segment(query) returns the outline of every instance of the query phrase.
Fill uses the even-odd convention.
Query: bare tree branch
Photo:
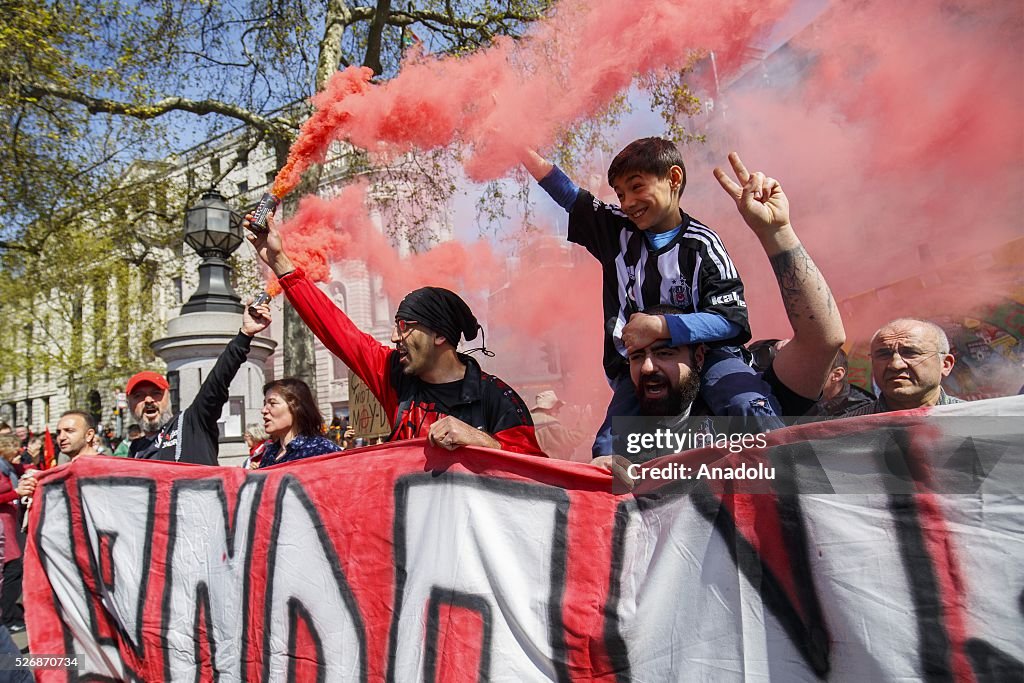
[[[479,13],[472,19],[462,18],[446,13],[410,9],[394,11],[389,15],[387,23],[394,26],[407,26],[414,23],[423,23],[430,22],[451,28],[481,30],[493,24],[507,21],[534,22],[542,17],[540,11],[527,13],[508,11],[489,14]]]
[[[182,97],[169,97],[147,104],[131,104],[103,98],[97,98],[82,92],[54,84],[20,81],[19,92],[22,98],[28,100],[53,97],[83,105],[91,114],[110,113],[145,120],[153,119],[173,111],[185,111],[200,115],[217,114],[238,120],[272,136],[293,136],[296,128],[294,123],[282,117],[267,118],[240,106],[216,100],[194,100]]]
[[[390,13],[391,0],[377,0],[376,10],[368,30],[367,44],[363,64],[373,70],[375,74],[380,75],[383,71],[381,60],[382,34],[387,24],[387,19]]]
[[[338,68],[342,57],[341,47],[344,34],[348,27],[358,19],[354,10],[343,0],[328,0],[324,31],[323,36],[318,46],[319,56],[316,70],[315,83],[317,91],[321,91],[328,79]],[[368,8],[355,8],[363,10],[372,11]],[[365,12],[358,13],[365,17]]]
[[[26,253],[37,254],[38,250],[28,246],[20,242],[11,242],[13,241],[0,240],[0,250],[20,251]]]

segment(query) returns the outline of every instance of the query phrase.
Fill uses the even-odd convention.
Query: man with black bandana
[[[482,371],[478,363],[468,355],[456,352],[461,336],[473,341],[481,328],[467,304],[453,292],[439,287],[425,287],[409,293],[399,305],[391,338],[394,348],[386,346],[362,331],[300,270],[296,268],[283,249],[282,239],[271,218],[267,231],[249,234],[249,240],[277,276],[287,297],[306,324],[324,345],[364,381],[389,415],[393,429],[388,441],[425,437],[434,445],[451,450],[463,446],[480,446],[535,455],[544,455],[537,443],[529,410],[517,393],[500,379]],[[242,227],[250,227],[248,216]]]

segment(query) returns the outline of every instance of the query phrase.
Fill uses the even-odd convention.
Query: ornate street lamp
[[[200,282],[195,292],[181,310],[182,314],[197,312],[220,312],[241,313],[243,308],[238,295],[234,291],[230,283],[231,267],[225,259],[242,244],[241,216],[230,208],[216,190],[212,189],[203,194],[202,198],[185,212],[184,239],[203,259],[199,267]]]

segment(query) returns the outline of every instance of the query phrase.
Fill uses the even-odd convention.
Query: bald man
[[[876,401],[844,415],[844,417],[918,408],[963,402],[963,400],[947,395],[941,386],[941,380],[949,375],[955,363],[947,336],[941,327],[929,321],[903,317],[887,323],[873,335],[870,346],[873,379],[881,394]]]

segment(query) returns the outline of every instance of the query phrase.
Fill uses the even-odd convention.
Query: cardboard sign
[[[348,375],[349,381],[349,424],[354,430],[355,436],[369,439],[388,436],[391,431],[391,426],[382,406],[363,381],[350,370]]]

